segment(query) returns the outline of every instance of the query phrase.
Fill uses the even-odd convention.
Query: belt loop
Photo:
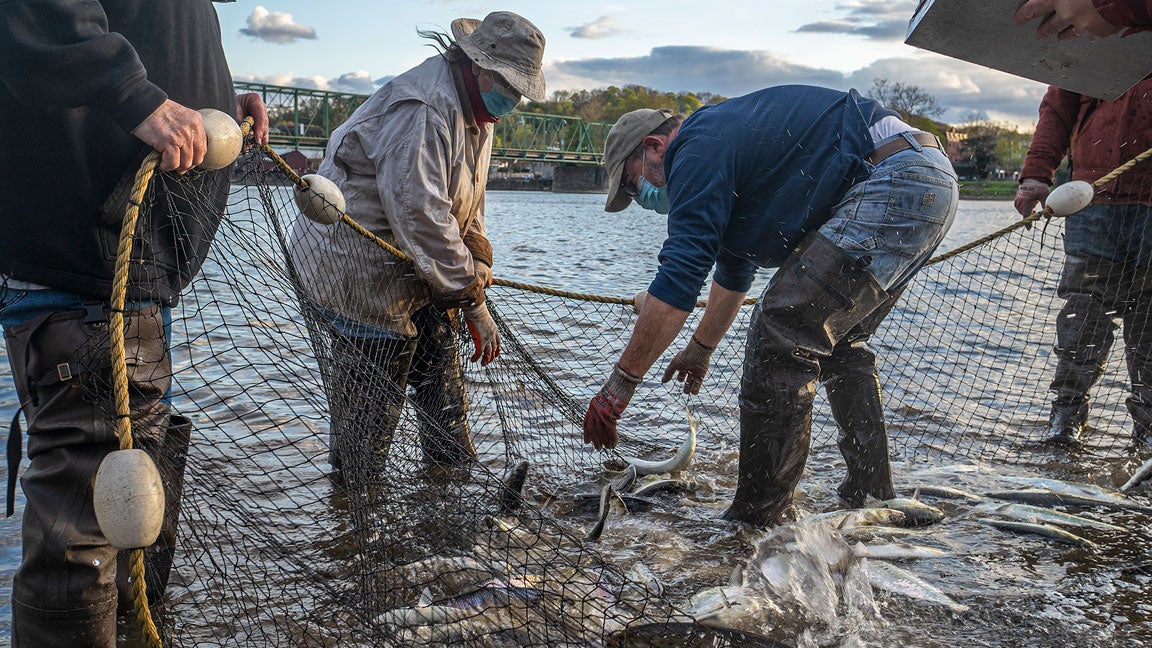
[[[918,131],[905,131],[899,134],[914,147],[918,152],[923,151],[924,147],[916,137],[915,135]]]

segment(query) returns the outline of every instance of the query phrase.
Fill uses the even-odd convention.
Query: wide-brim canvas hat
[[[468,57],[481,68],[495,72],[525,97],[534,101],[542,101],[546,98],[542,62],[545,40],[540,30],[528,20],[512,12],[492,12],[481,21],[468,18],[457,19],[452,22],[451,29],[455,42]]]
[[[604,161],[609,180],[609,188],[605,208],[606,212],[617,212],[627,208],[632,199],[621,187],[624,163],[641,142],[674,114],[670,110],[638,109],[624,114],[611,128],[605,140]]]

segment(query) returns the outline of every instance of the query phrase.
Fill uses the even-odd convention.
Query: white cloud
[[[728,50],[708,47],[671,46],[652,49],[648,55],[639,57],[582,59],[553,62],[546,69],[549,87],[560,89],[590,89],[635,84],[670,92],[707,92],[733,97],[773,85],[808,84],[845,90],[854,87],[865,94],[875,79],[880,78],[916,85],[935,96],[946,111],[941,119],[954,124],[973,112],[985,113],[992,119],[1030,129],[1046,86],[979,66],[926,52],[914,56],[881,59],[850,73],[796,64],[772,52]]]
[[[617,26],[617,19],[613,16],[606,16],[599,17],[596,21],[571,29],[570,34],[573,38],[598,39],[608,38],[624,32]]]
[[[279,44],[291,44],[300,39],[316,39],[317,35],[313,28],[298,24],[290,13],[276,12],[271,12],[262,6],[257,6],[247,20],[247,28],[240,29],[240,33],[257,39]]]
[[[903,40],[906,34],[909,21],[918,6],[916,0],[851,0],[837,5],[836,10],[842,14],[841,19],[822,21],[802,25],[795,30],[801,33],[825,33],[855,35],[875,40]]]
[[[373,79],[369,72],[362,70],[346,73],[331,79],[321,76],[299,76],[291,74],[255,75],[238,75],[234,77],[236,81],[258,83],[280,86],[357,94],[370,94],[393,77],[387,77]]]

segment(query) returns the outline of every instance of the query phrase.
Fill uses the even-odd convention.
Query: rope
[[[943,254],[930,259],[925,265],[933,265],[947,260],[993,241],[1023,227],[1028,228],[1041,218],[1053,218],[1052,210],[1046,207],[1042,210],[1036,212],[1009,226]],[[494,278],[492,284],[533,293],[585,301],[614,304],[629,305],[633,304],[633,299],[612,297],[553,289],[540,286]],[[359,234],[401,260],[410,261],[409,257],[404,253],[363,227],[345,212],[340,219]],[[1115,179],[1152,155],[1152,148],[1143,153],[1094,182],[1093,187],[1098,188]],[[264,145],[263,150],[292,181],[303,191],[309,186],[269,145]],[[759,301],[755,298],[746,298],[743,305],[752,305]],[[696,302],[696,307],[705,307],[707,303],[706,299]]]
[[[133,191],[122,223],[113,278],[113,289],[110,301],[109,327],[114,403],[117,424],[116,433],[121,450],[131,449],[133,445],[129,391],[126,362],[124,314],[131,252],[140,212],[148,186],[158,167],[160,160],[160,152],[152,151],[144,160],[134,179]],[[146,644],[151,648],[164,648],[150,611],[146,590],[144,552],[139,547],[130,552],[130,574],[134,611]],[[242,136],[247,137],[254,121],[249,116],[240,125]]]
[[[117,422],[116,433],[121,450],[131,449],[133,445],[125,351],[124,313],[130,257],[141,205],[149,183],[159,164],[160,154],[154,150],[145,159],[135,177],[133,191],[123,220],[117,253],[109,318],[109,328],[112,363],[113,395]],[[144,574],[143,549],[131,550],[130,559],[131,590],[135,615],[147,644],[151,648],[164,648],[153,620],[147,599]]]

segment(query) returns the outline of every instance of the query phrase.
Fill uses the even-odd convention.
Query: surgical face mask
[[[487,92],[482,92],[481,97],[484,104],[485,108],[492,117],[499,117],[508,114],[518,106],[519,102],[519,98],[514,99],[494,89]]]
[[[642,175],[637,182],[637,195],[633,198],[639,206],[646,209],[652,210],[660,214],[668,214],[670,210],[670,198],[668,192],[667,186],[657,187],[652,184],[645,178]]]

